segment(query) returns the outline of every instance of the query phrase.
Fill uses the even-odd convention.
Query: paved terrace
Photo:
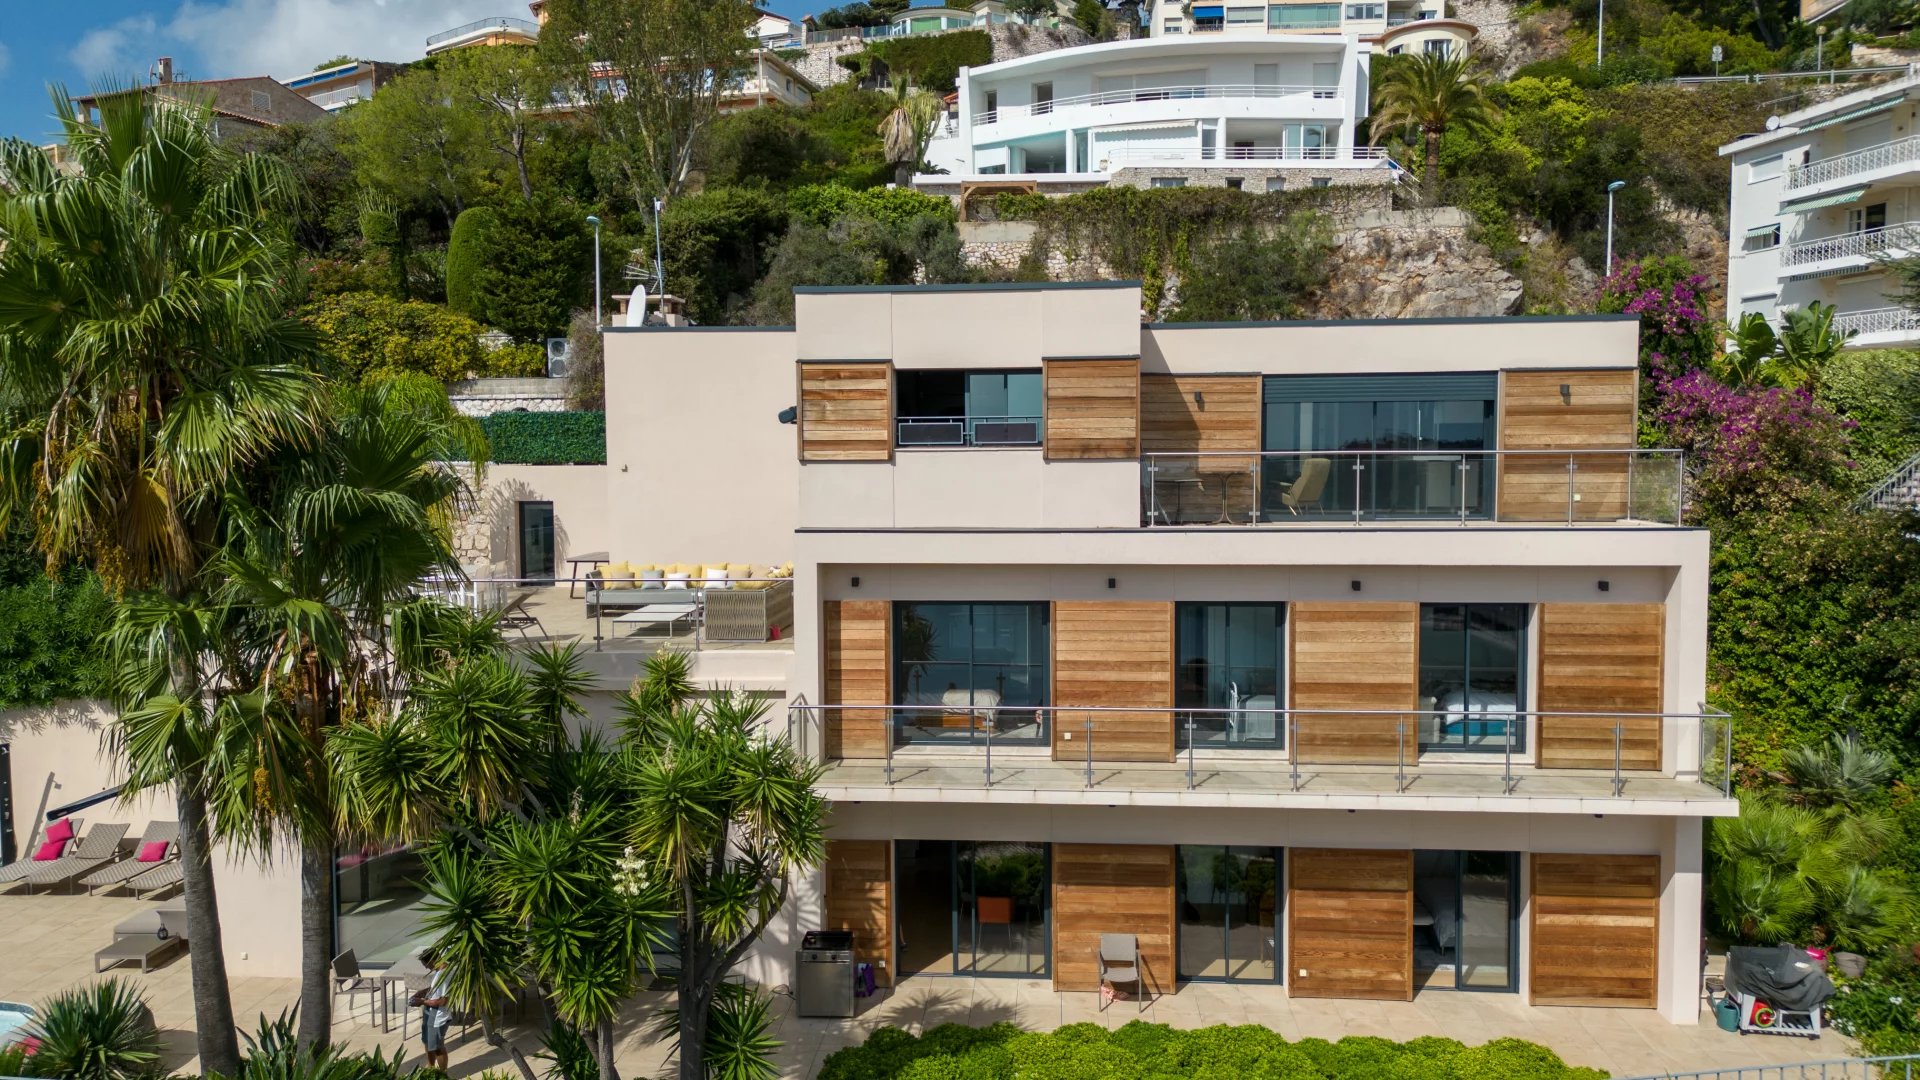
[[[984,1024],[1006,1020],[1037,1031],[1083,1021],[1115,1027],[1138,1018],[1185,1028],[1252,1022],[1269,1026],[1288,1038],[1374,1035],[1400,1040],[1433,1034],[1475,1043],[1511,1036],[1547,1044],[1571,1064],[1599,1067],[1624,1077],[1678,1070],[1831,1059],[1855,1050],[1831,1032],[1818,1042],[1789,1038],[1740,1037],[1717,1029],[1703,1010],[1699,1027],[1674,1027],[1647,1010],[1530,1007],[1516,995],[1424,991],[1410,1003],[1289,999],[1282,988],[1195,983],[1151,1002],[1143,1014],[1127,1001],[1101,1012],[1093,993],[1054,993],[1044,980],[929,978],[908,979],[899,989],[863,1003],[860,1015],[850,1021],[794,1018],[789,997],[777,1000],[779,1063],[786,1078],[812,1077],[828,1053],[863,1041],[874,1028],[890,1024],[917,1032],[942,1023]],[[110,939],[113,924],[153,903],[103,896],[0,893],[0,999],[39,1003],[55,992],[94,981],[92,953]],[[179,955],[148,975],[126,966],[115,973],[144,990],[162,1030],[167,1073],[195,1071],[188,961]],[[618,1060],[627,1077],[661,1076],[669,1066],[668,1045],[646,1034],[647,1025],[672,1001],[664,991],[640,994],[621,1023]],[[231,981],[235,1009],[244,1029],[293,1005],[298,993],[292,979],[238,978]],[[350,1018],[340,997],[334,1039],[356,1050],[402,1046],[398,1022],[389,1034],[372,1021],[363,995]],[[456,1079],[511,1066],[504,1054],[484,1044],[477,1027],[462,1031],[452,1028],[451,1072]],[[526,1028],[509,1028],[526,1052],[537,1049],[537,1035]],[[407,1063],[422,1063],[416,1026],[405,1047]]]
[[[763,642],[712,642],[696,636],[684,622],[674,628],[671,638],[664,627],[649,626],[638,629],[616,624],[611,615],[598,620],[588,617],[584,599],[569,595],[569,589],[564,585],[534,590],[524,610],[538,620],[539,625],[505,631],[509,643],[574,642],[581,646],[588,670],[599,677],[603,689],[623,689],[640,674],[645,659],[668,645],[693,652],[696,676],[747,689],[783,689],[793,657],[792,627],[781,627],[781,639]]]

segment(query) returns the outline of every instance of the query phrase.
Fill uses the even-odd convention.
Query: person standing
[[[423,1008],[421,1027],[427,1067],[447,1072],[449,1064],[445,1040],[451,1017],[447,985],[448,977],[444,963],[435,950],[428,950],[422,958],[430,973],[429,986],[414,995],[413,1002]]]

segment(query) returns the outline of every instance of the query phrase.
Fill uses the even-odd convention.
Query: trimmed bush
[[[481,422],[492,451],[491,459],[494,463],[545,465],[568,464],[606,464],[605,414],[601,412],[504,412],[482,418]]]
[[[476,321],[421,301],[401,301],[373,293],[355,292],[322,298],[302,307],[300,315],[320,333],[322,350],[334,375],[356,382],[380,374],[421,373],[444,383],[475,377],[504,376],[537,376],[545,373],[543,349],[487,351],[478,342],[483,329]]]
[[[457,314],[473,317],[475,279],[485,262],[491,243],[490,233],[496,227],[497,214],[491,207],[466,208],[456,219],[448,241],[445,270],[447,306]]]
[[[825,1060],[819,1080],[1102,1080],[1513,1080],[1605,1080],[1605,1072],[1568,1066],[1544,1046],[1506,1038],[1473,1048],[1451,1039],[1427,1037],[1400,1044],[1376,1037],[1349,1037],[1333,1043],[1313,1038],[1291,1043],[1262,1025],[1218,1026],[1197,1030],[1175,1030],[1166,1025],[1133,1021],[1112,1032],[1092,1023],[1072,1024],[1048,1033],[1024,1033],[1005,1023],[979,1029],[952,1024],[936,1027],[921,1038],[889,1027],[876,1031],[865,1045],[835,1052]]]

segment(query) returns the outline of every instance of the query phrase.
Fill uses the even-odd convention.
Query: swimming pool
[[[0,1048],[9,1045],[22,1035],[29,1024],[37,1015],[33,1009],[26,1005],[12,1002],[0,1001]]]

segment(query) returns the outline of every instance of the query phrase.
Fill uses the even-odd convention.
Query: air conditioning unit
[[[546,340],[547,374],[548,378],[565,378],[569,372],[570,347],[568,337],[551,337]]]

